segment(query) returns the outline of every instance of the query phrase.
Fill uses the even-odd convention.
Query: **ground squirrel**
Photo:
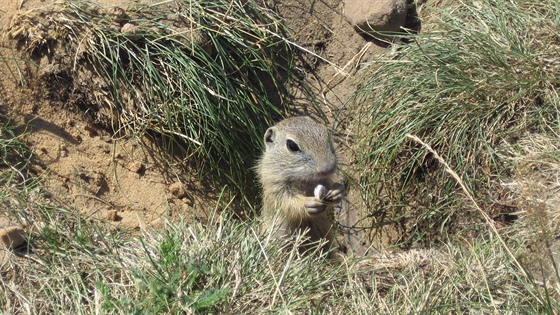
[[[264,229],[275,237],[281,237],[308,230],[309,243],[314,243],[322,239],[328,240],[323,250],[330,250],[334,237],[333,206],[342,199],[345,187],[341,184],[334,184],[331,179],[337,168],[337,159],[330,136],[326,127],[313,121],[310,117],[303,116],[286,119],[267,129],[264,136],[265,150],[257,166],[258,173],[263,191],[263,203],[262,216]],[[309,247],[308,243],[305,248]]]

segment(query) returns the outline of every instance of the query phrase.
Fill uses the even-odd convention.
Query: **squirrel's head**
[[[275,178],[290,181],[318,181],[329,178],[336,171],[337,161],[330,135],[326,127],[312,120],[310,117],[303,116],[301,117],[294,117],[286,119],[267,129],[264,136],[265,150],[261,160],[261,174],[271,176]]]

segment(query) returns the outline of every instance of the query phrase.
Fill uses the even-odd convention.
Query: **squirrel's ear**
[[[275,127],[271,127],[267,129],[264,136],[264,141],[267,146],[269,146],[273,144],[275,140],[276,136],[276,129]]]

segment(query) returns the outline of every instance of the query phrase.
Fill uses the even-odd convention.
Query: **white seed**
[[[325,186],[319,184],[319,185],[316,186],[314,190],[314,194],[315,198],[320,200],[324,199],[325,196],[327,192],[327,190]]]

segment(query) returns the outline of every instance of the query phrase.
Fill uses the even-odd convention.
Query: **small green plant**
[[[5,116],[0,115],[0,183],[5,185],[16,184],[27,179],[26,170],[31,156],[31,152],[24,144],[18,135],[16,135],[15,126],[13,126]]]
[[[149,265],[131,271],[135,280],[138,284],[138,294],[132,298],[127,296],[115,297],[111,295],[105,284],[101,283],[97,284],[96,288],[102,290],[104,301],[103,310],[126,310],[130,313],[175,313],[188,310],[192,312],[210,311],[224,301],[230,292],[227,287],[209,288],[205,286],[211,279],[222,277],[226,274],[226,270],[214,270],[220,266],[208,265],[204,260],[196,261],[184,255],[180,241],[175,234],[166,234],[160,241],[157,252],[151,252],[150,245],[143,244]]]

